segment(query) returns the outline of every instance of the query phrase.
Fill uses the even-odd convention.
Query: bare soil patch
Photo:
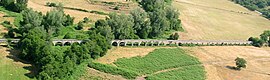
[[[112,75],[107,73],[101,72],[97,70],[91,68],[87,68],[87,72],[84,76],[79,79],[82,80],[89,80],[93,79],[98,80],[126,80],[126,79],[120,76]]]

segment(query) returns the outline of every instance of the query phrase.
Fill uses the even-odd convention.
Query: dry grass
[[[95,21],[99,19],[105,19],[106,16],[102,15],[95,14],[91,13],[84,12],[72,10],[69,10],[65,9],[65,11],[64,9],[65,13],[69,14],[74,17],[75,17],[75,22],[79,22],[79,21],[83,20],[84,16],[85,17],[91,18],[90,19]],[[28,7],[33,8],[35,10],[42,12],[44,14],[49,11],[53,9],[52,8],[45,6],[46,2],[45,0],[44,1],[42,0],[43,1],[37,0],[39,1],[34,2],[34,0],[29,0],[28,3]],[[37,2],[44,2],[44,4],[40,4]],[[74,1],[72,2],[76,2],[78,1]],[[79,1],[81,0],[77,0]]]
[[[35,10],[40,11],[44,13],[51,10],[51,8],[44,6],[48,2],[62,3],[65,7],[69,7],[82,9],[89,10],[99,11],[107,13],[113,12],[122,13],[127,13],[131,10],[132,10],[137,7],[138,7],[137,4],[133,3],[129,3],[130,5],[130,7],[128,8],[123,8],[123,9],[119,11],[120,10],[113,10],[112,7],[103,5],[97,5],[91,4],[87,1],[89,0],[75,0],[77,1],[71,0],[29,0],[28,5]],[[90,19],[95,21],[99,19],[105,19],[106,16],[97,14],[84,12],[72,10],[69,10],[65,9],[65,13],[69,14],[75,17],[75,22],[77,22],[81,20],[85,17],[89,17]],[[125,2],[125,0],[116,0],[112,2],[117,2],[121,1]]]
[[[265,30],[269,29],[270,27],[270,21],[260,16],[259,17],[257,13],[250,11],[239,5],[233,3],[228,0],[178,0],[174,1],[173,6],[179,9],[181,14],[180,18],[181,18],[183,26],[186,31],[185,33],[180,33],[181,36],[182,34],[182,39],[207,40],[213,39],[216,40],[223,40],[221,39],[230,40],[236,39],[239,40],[245,40],[252,36],[257,36]],[[250,13],[248,14],[242,14],[237,12]]]
[[[270,78],[270,52],[270,48],[265,48],[245,47],[238,47],[234,46],[236,47],[201,47],[187,48],[183,48],[186,50],[191,52],[191,54],[199,58],[202,63],[203,63],[205,68],[207,72],[207,80],[266,80]],[[233,70],[228,68],[228,66],[235,66],[235,64],[234,59],[237,57],[241,57],[246,59],[248,63],[247,64],[247,68],[240,71]]]
[[[87,68],[87,73],[83,75],[80,79],[81,80],[126,80],[126,79],[120,76],[113,75],[102,72],[99,71],[91,68]]]
[[[114,47],[113,49],[109,50],[107,54],[105,56],[98,59],[95,61],[105,64],[111,64],[115,61],[120,58],[129,58],[139,56],[144,56],[156,49],[157,48],[152,48],[148,47],[150,48],[138,47],[134,48],[122,47]]]

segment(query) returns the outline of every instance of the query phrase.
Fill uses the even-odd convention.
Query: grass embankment
[[[94,68],[100,71],[117,75],[120,75],[124,77],[129,79],[133,79],[136,77],[142,76],[144,75],[148,77],[146,79],[150,80],[163,79],[173,79],[178,80],[190,78],[192,79],[201,80],[205,79],[205,74],[204,70],[200,64],[202,64],[196,58],[186,54],[184,50],[178,48],[174,48],[172,49],[157,49],[147,55],[143,57],[124,58],[120,59],[113,63],[117,66],[113,66],[97,63],[96,63],[89,65],[92,68]]]

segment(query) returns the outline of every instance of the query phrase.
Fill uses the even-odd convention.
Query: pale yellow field
[[[124,0],[110,0],[113,2],[122,2],[130,5],[129,7],[121,8],[121,10],[113,10],[114,7],[104,5],[92,4],[87,0],[75,0],[77,1],[71,0],[29,0],[28,5],[29,7],[34,9],[35,10],[40,11],[44,13],[52,9],[50,8],[45,6],[47,2],[62,3],[65,7],[69,7],[83,9],[91,11],[91,10],[104,12],[107,13],[113,12],[122,13],[127,13],[131,10],[135,9],[137,6],[138,8],[137,4],[131,2],[127,2]],[[68,14],[69,14],[75,17],[75,22],[77,22],[81,20],[85,17],[89,17],[91,19],[95,21],[99,19],[105,19],[106,16],[97,14],[82,12],[81,11],[69,10],[65,9],[64,11]]]
[[[182,33],[180,33],[181,37],[179,38],[189,40],[189,39],[198,40],[208,40],[212,39],[213,40],[247,40],[249,37],[253,36],[257,36],[263,32],[265,30],[266,30],[270,29],[270,20],[268,20],[260,16],[259,17],[257,13],[253,12],[252,12],[241,6],[233,3],[228,0],[176,0],[173,2],[173,6],[180,10],[182,23],[186,32]],[[242,14],[244,13],[249,13],[247,14]]]
[[[183,48],[186,50],[190,52],[190,54],[198,58],[203,64],[207,73],[207,80],[266,80],[270,79],[270,48],[262,48],[250,47],[229,46],[225,47],[201,47],[187,48]],[[247,60],[247,68],[240,71],[233,70],[227,67],[231,67],[235,66],[234,58],[235,59],[236,58],[239,57],[243,58]]]
[[[84,17],[88,17],[92,20],[95,21],[99,19],[105,19],[106,16],[102,15],[95,14],[91,13],[84,12],[72,10],[69,10],[65,9],[65,11],[64,9],[65,13],[69,14],[74,17],[75,17],[75,22],[79,22],[79,21],[83,20]],[[32,1],[34,0],[29,0],[28,3],[28,7],[29,7],[37,11],[39,11],[43,13],[44,14],[49,11],[53,9],[44,5],[47,3],[45,1],[41,1],[39,0],[35,2]],[[36,3],[37,2],[44,2],[44,4]],[[76,2],[78,1],[73,1]]]

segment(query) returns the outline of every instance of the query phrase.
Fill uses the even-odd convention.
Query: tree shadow
[[[10,48],[5,51],[9,52],[9,55],[7,56],[6,57],[13,60],[15,62],[20,62],[24,64],[28,64],[31,66],[24,66],[23,68],[31,72],[28,73],[25,73],[24,75],[30,78],[33,78],[37,75],[38,71],[37,73],[37,68],[31,63],[22,59],[19,58],[19,55],[21,52],[19,49],[15,48],[12,49]],[[7,46],[2,46],[5,47]]]
[[[226,68],[233,70],[240,71],[240,69],[234,66],[226,66]]]

